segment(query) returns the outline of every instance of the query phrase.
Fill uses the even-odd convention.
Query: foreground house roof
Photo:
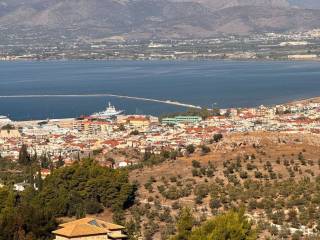
[[[110,235],[111,238],[127,238],[125,237],[127,236],[117,232],[117,233],[111,231],[123,230],[125,228],[124,227],[116,224],[110,223],[97,219],[87,217],[89,218],[84,218],[70,222],[61,224],[58,226],[61,227],[61,228],[52,232],[53,234],[70,238],[89,236],[102,235]]]

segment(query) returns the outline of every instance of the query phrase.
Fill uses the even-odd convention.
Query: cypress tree
[[[18,160],[19,164],[26,166],[30,165],[31,161],[31,158],[29,154],[27,149],[27,145],[23,144],[19,152],[19,156]]]

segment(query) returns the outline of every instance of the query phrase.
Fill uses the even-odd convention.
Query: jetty
[[[72,97],[76,98],[83,97],[112,97],[119,98],[136,100],[149,102],[153,102],[165,104],[172,105],[189,108],[200,109],[201,109],[201,106],[179,102],[179,101],[166,100],[162,100],[150,98],[132,96],[122,95],[104,93],[102,94],[51,94],[31,95],[1,95],[0,98],[60,98],[64,97],[68,98],[68,97],[72,98]]]

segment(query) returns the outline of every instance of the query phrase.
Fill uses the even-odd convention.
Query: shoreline
[[[111,61],[117,62],[121,61],[132,62],[153,62],[157,61],[162,62],[189,62],[206,61],[210,62],[210,61],[233,62],[290,62],[288,63],[295,62],[308,62],[313,63],[320,62],[320,57],[314,59],[258,59],[236,59],[238,58],[233,59],[229,59],[217,58],[218,59],[210,58],[194,58],[186,59],[182,58],[174,59],[161,59],[163,58],[155,59],[133,59],[129,58],[109,59],[16,59],[8,60],[0,59],[0,63],[17,62],[88,62],[92,61],[105,62],[113,62]]]
[[[298,99],[285,103],[282,104],[286,105],[302,104],[311,103],[319,103],[320,101],[320,96],[315,96],[317,97],[305,98]]]
[[[299,104],[316,103],[320,103],[320,96],[315,96],[317,97],[306,98],[296,99],[288,102],[275,104],[270,105],[266,105],[266,106],[271,107],[278,105],[294,105]],[[69,117],[61,118],[49,119],[51,118],[43,119],[28,119],[16,120],[12,120],[12,122],[17,123],[21,123],[19,124],[26,123],[30,123],[50,121],[70,121],[75,119],[79,117],[80,116],[76,117]],[[257,108],[260,106],[256,106],[254,107],[238,107],[240,108]],[[239,108],[237,107],[230,107],[225,109],[237,108]],[[135,115],[133,114],[125,114],[128,115]],[[143,115],[147,115],[149,114],[145,114]]]

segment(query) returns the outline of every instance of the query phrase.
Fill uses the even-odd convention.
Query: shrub
[[[195,148],[194,145],[191,144],[187,146],[186,149],[189,154],[191,154],[195,152]]]
[[[87,214],[94,214],[102,212],[103,208],[101,204],[96,201],[90,200],[85,202],[85,209]]]
[[[201,163],[200,162],[196,160],[192,160],[192,166],[195,168],[200,168],[201,167]]]
[[[223,137],[224,136],[220,133],[216,134],[214,134],[213,137],[213,141],[215,142],[219,142]]]
[[[201,148],[202,153],[205,154],[209,153],[211,150],[208,146],[204,145],[202,145]]]
[[[241,171],[240,174],[240,178],[244,179],[248,178],[248,173],[245,171]]]

